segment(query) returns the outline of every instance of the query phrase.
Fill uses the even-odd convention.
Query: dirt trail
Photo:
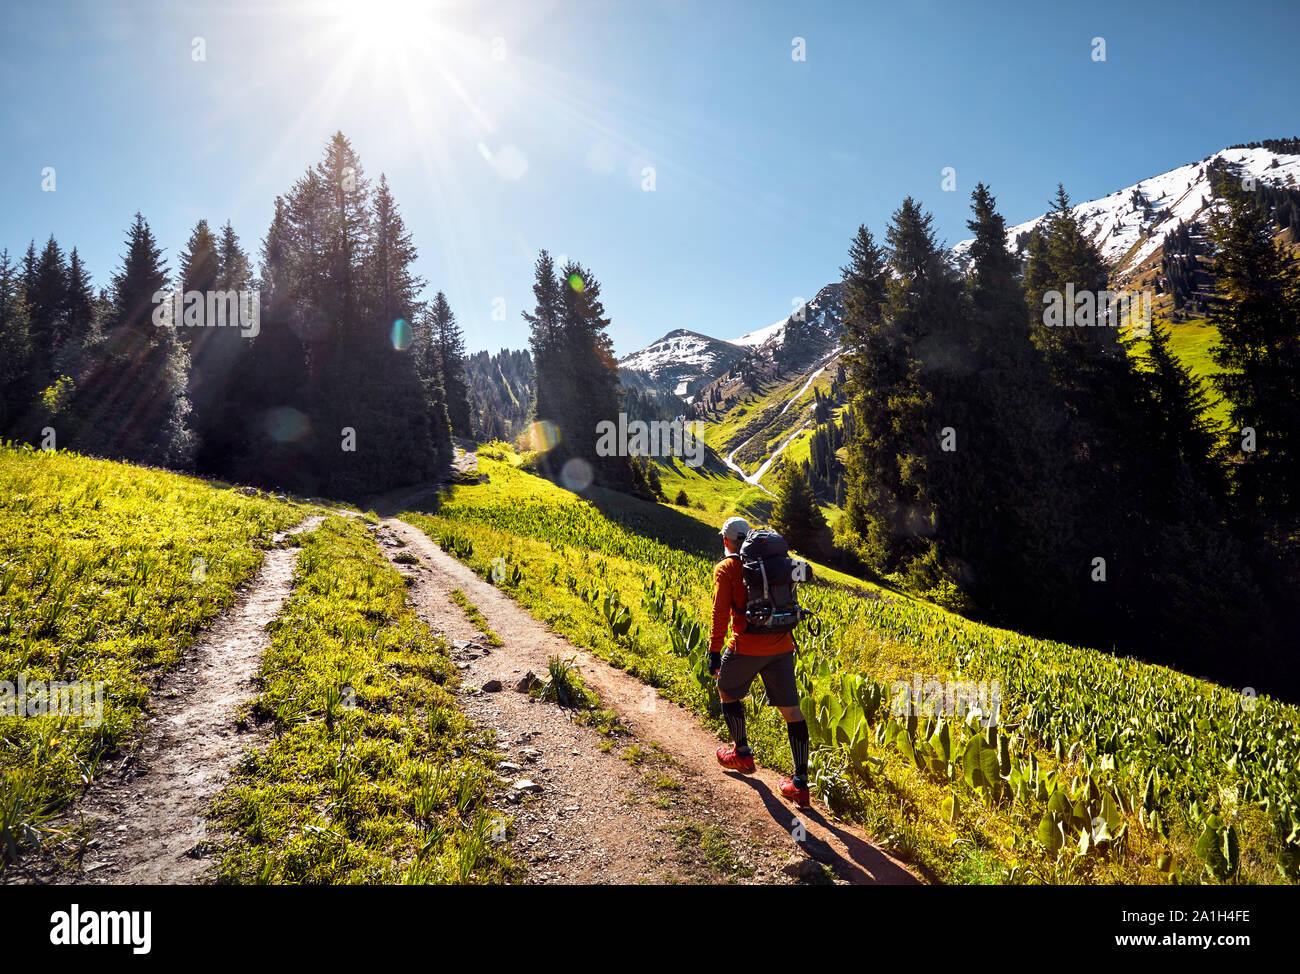
[[[453,641],[466,688],[465,711],[483,727],[495,729],[513,767],[499,768],[507,777],[526,778],[541,786],[540,794],[514,807],[516,849],[529,864],[529,883],[716,881],[759,882],[826,881],[818,862],[832,868],[839,882],[915,884],[918,877],[851,827],[832,820],[821,806],[798,813],[777,794],[778,774],[762,769],[751,777],[724,772],[716,763],[717,740],[689,711],[658,696],[654,689],[554,634],[497,588],[446,553],[416,528],[395,518],[387,518],[378,536],[390,559],[401,549],[419,557],[419,568],[397,564],[413,576],[412,594],[425,621]],[[622,757],[600,747],[610,739],[591,727],[577,726],[561,707],[536,702],[514,688],[528,670],[545,679],[548,657],[576,658],[584,680],[632,731],[637,750],[624,743]],[[457,588],[476,606],[505,645],[494,649],[449,598]],[[718,827],[742,865],[720,869],[716,842],[701,840],[702,828]],[[628,761],[644,751],[653,755],[639,768]],[[494,679],[504,687],[499,692],[476,692]]]
[[[116,766],[98,777],[68,819],[81,815],[92,828],[92,842],[83,855],[79,868],[51,878],[53,882],[115,884],[193,884],[201,881],[212,862],[203,857],[208,845],[204,824],[207,808],[244,752],[256,741],[255,733],[237,730],[234,717],[239,705],[254,695],[253,679],[270,641],[264,627],[277,616],[291,589],[298,549],[277,547],[269,550],[259,571],[238,597],[236,604],[202,635],[150,696],[148,723],[139,744]],[[274,540],[316,528],[323,518],[313,516]]]
[[[454,437],[453,446],[453,457],[450,469],[443,478],[413,487],[404,487],[367,498],[360,506],[362,510],[371,510],[382,516],[388,516],[412,509],[418,509],[418,505],[431,496],[444,489],[450,481],[474,479],[478,470],[478,459],[475,445],[470,441]],[[339,510],[335,513],[348,515],[355,512]]]

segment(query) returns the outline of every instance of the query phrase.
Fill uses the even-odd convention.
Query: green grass
[[[1121,797],[1123,838],[1086,854],[1048,851],[1040,833],[1045,798],[990,791],[950,764],[941,766],[922,752],[934,726],[908,727],[908,748],[897,740],[900,728],[876,713],[867,721],[869,765],[849,768],[845,743],[820,755],[822,795],[936,880],[959,881],[980,875],[1006,882],[1162,882],[1204,878],[1202,857],[1193,849],[1207,828],[1232,825],[1242,850],[1236,881],[1267,882],[1296,876],[1297,852],[1291,818],[1300,792],[1295,756],[1300,753],[1300,711],[1262,697],[1248,711],[1240,694],[1160,667],[982,625],[915,599],[853,586],[812,586],[803,599],[818,615],[823,630],[800,634],[803,687],[813,700],[837,698],[844,675],[864,674],[872,683],[925,678],[997,679],[1013,764],[1037,762],[1044,785],[1083,795],[1099,783]],[[699,713],[721,732],[715,692],[698,674],[700,648],[691,625],[708,618],[715,536],[673,508],[592,494],[592,504],[506,463],[483,459],[487,483],[452,490],[435,516],[409,516],[486,577],[496,557],[507,556],[516,570],[500,586],[545,623]],[[770,707],[757,710],[751,705],[751,743],[764,764],[788,771],[785,729]],[[941,813],[945,798],[958,797],[958,814]],[[970,736],[953,717],[954,737],[965,746]],[[1141,800],[1149,781],[1155,784],[1148,803]],[[622,633],[612,622],[628,613]]]
[[[1210,415],[1218,424],[1225,425],[1229,422],[1229,403],[1218,396],[1210,380],[1222,370],[1211,357],[1211,350],[1218,341],[1218,329],[1202,317],[1179,322],[1168,322],[1171,348],[1185,368],[1204,380],[1211,399]],[[1135,350],[1140,350],[1142,343],[1140,339]]]
[[[487,742],[478,740],[454,701],[455,671],[444,640],[435,638],[406,604],[404,579],[384,559],[360,521],[334,516],[304,540],[292,594],[272,628],[272,641],[259,676],[262,690],[250,708],[249,719],[269,723],[275,736],[263,754],[250,754],[213,806],[216,820],[227,836],[219,867],[219,880],[228,883],[489,883],[510,879],[515,868],[499,841],[510,824],[487,804],[497,783]]]
[[[479,609],[457,588],[450,593],[451,598],[477,628],[483,633],[490,645],[497,647],[503,646],[504,642],[490,627]]]
[[[705,825],[695,821],[683,819],[678,822],[675,828],[677,845],[681,852],[691,854],[698,853],[709,867],[730,878],[745,878],[752,875],[752,869],[743,863],[732,846],[724,831],[717,825]]]
[[[50,837],[49,822],[96,774],[104,757],[113,755],[140,730],[143,708],[154,681],[177,662],[201,630],[235,602],[237,588],[253,578],[273,533],[297,523],[309,509],[166,472],[56,452],[0,447],[0,681],[103,683],[102,723],[78,716],[0,716],[0,864]]]
[[[824,371],[804,390],[809,370],[792,377],[761,382],[757,394],[746,387],[736,403],[724,412],[710,415],[706,423],[705,440],[713,448],[724,455],[740,445],[742,439],[753,440],[749,450],[742,450],[736,459],[751,474],[767,455],[757,449],[764,441],[784,441],[813,400],[817,389],[827,392],[833,380],[833,373]],[[799,397],[789,407],[784,408],[797,393]],[[767,419],[761,423],[755,422],[765,414]]]
[[[532,691],[539,700],[558,704],[559,706],[585,710],[595,708],[598,702],[595,696],[585,684],[577,668],[575,659],[564,660],[557,656],[551,656],[548,661],[548,678]]]
[[[746,484],[730,470],[721,464],[690,468],[681,459],[669,458],[657,462],[662,488],[668,503],[682,513],[714,527],[715,532],[726,518],[734,515],[757,521],[764,520],[770,512],[773,502],[772,496],[759,487]],[[679,506],[673,503],[680,489],[685,490],[689,500],[689,506]]]
[[[780,409],[801,387],[806,380],[805,374],[794,378],[760,381],[758,392],[753,392],[747,387],[741,387],[741,393],[735,403],[723,413],[711,417],[706,425],[705,438],[707,443],[721,453],[726,453],[739,444],[735,442],[744,433],[745,429],[767,410]],[[792,406],[790,411],[795,411],[796,407]]]

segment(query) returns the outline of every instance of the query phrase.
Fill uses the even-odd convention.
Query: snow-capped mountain
[[[766,359],[770,361],[779,358],[786,368],[793,368],[824,356],[838,341],[843,313],[844,284],[835,282],[820,289],[814,297],[785,319],[733,341],[732,344],[748,346],[751,350],[747,360]]]
[[[730,340],[730,344],[747,347],[758,347],[783,329],[788,319],[783,319],[772,324],[748,333],[738,338]]]
[[[644,348],[625,356],[617,361],[623,385],[647,391],[666,392],[690,401],[694,393],[745,355],[744,348],[685,329],[676,329]]]
[[[1224,149],[1201,160],[1140,181],[1097,200],[1076,204],[1072,209],[1112,267],[1114,283],[1128,283],[1149,275],[1161,252],[1166,236],[1181,223],[1204,225],[1215,200],[1210,181],[1211,164],[1218,160],[1237,168],[1243,178],[1269,185],[1300,187],[1300,154],[1276,150],[1294,145],[1284,142],[1265,147]],[[837,282],[824,287],[797,312],[779,321],[725,342],[682,328],[618,360],[624,385],[675,394],[688,400],[725,374],[792,374],[822,365],[837,344],[843,312],[843,285]],[[1008,228],[1007,237],[1010,248],[1024,252],[1030,232],[1047,214]],[[963,269],[969,264],[970,239],[951,248],[953,264]]]
[[[687,329],[674,330],[648,346],[618,360],[623,385],[645,391],[666,392],[690,401],[698,391],[736,366],[771,370],[775,365],[787,371],[824,357],[838,341],[844,285],[833,283],[822,288],[817,295],[785,319],[731,341],[718,340]]]
[[[1239,167],[1243,179],[1252,178],[1263,184],[1300,186],[1300,155],[1276,152],[1266,148],[1225,149],[1204,159],[1141,181],[1102,198],[1074,205],[1072,210],[1112,268],[1116,280],[1124,281],[1156,255],[1166,235],[1181,223],[1204,222],[1215,200],[1210,183],[1210,164],[1216,159]],[[1044,214],[1007,229],[1008,244],[1014,250],[1023,248],[1029,232],[1048,215]],[[971,240],[964,240],[951,248],[955,264],[963,269],[968,265]]]

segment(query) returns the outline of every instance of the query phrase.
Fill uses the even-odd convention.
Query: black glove
[[[721,653],[715,652],[709,652],[709,675],[715,675],[719,672],[721,665]]]

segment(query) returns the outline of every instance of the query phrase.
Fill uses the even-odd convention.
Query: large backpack
[[[739,551],[747,599],[745,632],[759,634],[773,634],[791,632],[809,614],[798,605],[797,590],[799,582],[811,580],[811,570],[806,562],[797,562],[790,557],[787,544],[778,533],[769,529],[754,529],[748,533]]]

